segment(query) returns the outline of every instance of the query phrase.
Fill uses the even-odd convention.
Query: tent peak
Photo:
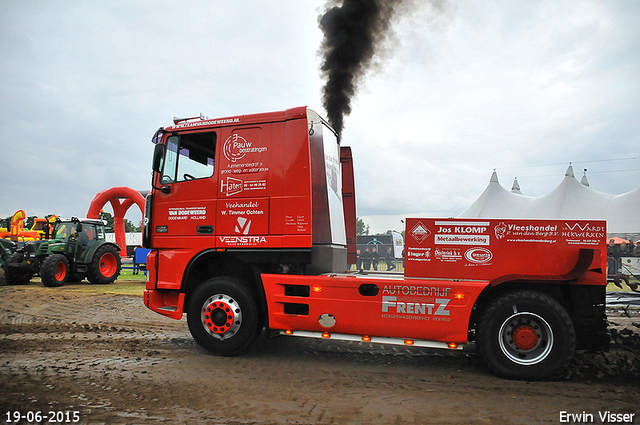
[[[496,170],[494,168],[490,181],[490,183],[499,183],[499,182]]]
[[[575,176],[571,162],[570,161],[569,167],[568,167],[566,172],[565,173],[565,177],[571,177],[575,178]]]
[[[581,180],[581,184],[587,187],[590,187],[588,180],[586,175],[587,169],[584,169],[583,176]]]
[[[511,190],[512,193],[521,194],[522,194],[517,178],[516,176],[514,179],[514,181]]]

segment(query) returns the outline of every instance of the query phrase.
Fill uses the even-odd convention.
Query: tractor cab
[[[83,219],[74,218],[70,219],[56,219],[51,234],[51,239],[40,245],[40,250],[47,253],[58,252],[64,252],[73,257],[84,257],[84,253],[97,242],[105,240],[105,228],[103,220]]]
[[[50,232],[52,237],[48,240],[38,241],[38,250],[41,254],[64,253],[71,258],[77,259],[78,256],[82,257],[89,247],[99,240],[104,241],[105,237],[104,223],[102,220],[84,219],[79,219],[74,217],[70,219],[65,219],[57,218],[53,224]]]

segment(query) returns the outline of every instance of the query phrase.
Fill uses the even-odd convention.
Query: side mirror
[[[166,146],[162,144],[156,144],[154,148],[154,152],[152,168],[154,172],[161,172],[164,158],[166,151]]]

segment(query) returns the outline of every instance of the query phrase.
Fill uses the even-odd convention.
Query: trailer
[[[146,199],[142,245],[151,250],[147,258],[148,278],[144,295],[145,306],[158,313],[179,320],[186,314],[190,332],[199,344],[216,355],[234,355],[248,348],[265,329],[279,335],[348,340],[459,350],[472,343],[489,368],[499,376],[517,379],[545,379],[563,374],[576,349],[606,350],[609,342],[604,308],[606,279],[606,226],[605,221],[406,218],[405,275],[345,272],[355,261],[355,187],[351,149],[340,145],[338,136],[321,116],[305,107],[276,112],[215,119],[175,119],[172,126],[159,129],[153,137],[154,147],[152,189]]]

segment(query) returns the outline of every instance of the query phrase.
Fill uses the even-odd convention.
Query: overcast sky
[[[524,195],[541,196],[557,187],[571,161],[579,179],[585,167],[592,189],[617,195],[640,187],[640,1],[446,1],[435,8],[422,1],[395,16],[392,33],[376,66],[361,83],[343,132],[343,145],[351,145],[355,159],[358,215],[371,225],[372,232],[403,228],[400,219],[409,216],[457,216],[483,192],[495,167],[502,185],[509,190],[516,175]],[[317,21],[324,8],[324,1],[275,0],[271,1],[22,1],[0,0],[0,218],[22,209],[29,215],[84,216],[96,192],[119,185],[147,191],[150,185],[151,137],[158,127],[170,125],[172,117],[204,114],[212,118],[276,110],[306,105],[323,115],[319,49],[323,37]],[[133,208],[128,217],[137,224],[142,215]]]

